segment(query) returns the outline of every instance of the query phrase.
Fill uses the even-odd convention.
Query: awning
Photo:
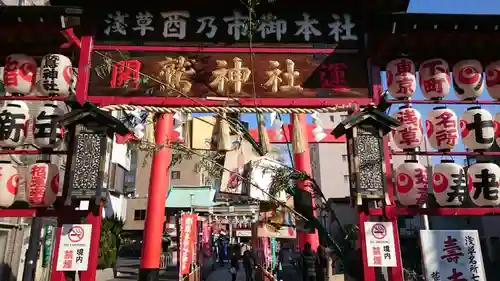
[[[197,206],[210,207],[218,205],[218,203],[213,202],[216,190],[210,186],[172,186],[169,190],[166,201],[166,208],[189,208],[192,206]]]

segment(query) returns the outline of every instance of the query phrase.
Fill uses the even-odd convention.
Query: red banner
[[[185,275],[190,273],[190,268],[193,261],[194,256],[194,252],[196,248],[197,224],[197,215],[188,213],[181,216],[181,228],[180,235],[181,233],[181,238],[180,253],[181,251],[180,260],[180,267],[179,272],[181,276]]]
[[[208,255],[212,254],[211,253],[210,238],[211,240],[211,227],[210,225],[206,220],[203,224],[202,240],[202,244],[204,252],[205,253]]]

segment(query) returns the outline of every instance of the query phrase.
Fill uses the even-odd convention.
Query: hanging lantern
[[[424,61],[420,64],[419,71],[419,84],[421,88],[423,96],[427,99],[441,99],[445,97],[449,94],[451,86],[450,79],[449,68],[448,64],[445,60],[441,59],[432,59]]]
[[[27,134],[27,130],[29,121],[29,109],[27,104],[22,101],[13,100],[7,102],[0,110],[0,126],[1,130],[0,135],[0,147],[7,147],[14,148],[23,145]]]
[[[437,202],[441,206],[461,206],[467,194],[467,190],[465,173],[463,167],[457,164],[452,160],[441,160],[441,163],[434,165],[432,176],[434,194]]]
[[[494,142],[495,132],[493,118],[491,114],[487,110],[483,109],[479,106],[476,106],[469,108],[464,112],[460,118],[460,126],[463,142],[466,147],[474,151],[479,150],[486,150],[490,148]]]
[[[33,89],[36,84],[36,78],[37,66],[36,62],[33,58],[23,54],[12,54],[7,57],[5,63],[3,79],[5,91],[12,94],[27,95],[31,93]]]
[[[428,195],[428,184],[427,171],[426,167],[421,164],[416,160],[405,160],[405,162],[396,168],[396,185],[397,197],[400,203],[405,206],[409,206],[420,205],[426,202]]]
[[[37,207],[51,206],[55,201],[58,193],[60,177],[58,165],[50,163],[50,160],[38,160],[36,163],[28,166],[28,178],[26,182],[26,188],[27,200],[30,206]]]
[[[497,145],[500,146],[500,112],[498,113],[496,113],[494,117],[494,121],[495,137]]]
[[[453,78],[453,82],[455,93],[460,100],[474,100],[481,95],[484,89],[484,79],[483,68],[480,62],[476,60],[463,60],[458,62],[454,65],[452,70]]]
[[[500,168],[498,165],[491,163],[483,163],[479,162],[469,166],[467,171],[468,183],[467,181],[469,195],[473,203],[479,206],[496,206],[500,204],[499,190]]]
[[[423,132],[421,116],[419,112],[415,109],[408,106],[403,106],[395,113],[394,117],[399,121],[401,125],[396,128],[392,131],[393,142],[397,147],[406,151],[410,151],[415,149],[420,146],[423,139]]]
[[[5,208],[10,207],[15,202],[15,198],[17,194],[20,180],[19,175],[19,170],[9,161],[0,161],[0,188],[1,192],[0,197],[0,207]]]
[[[65,114],[64,113],[63,110],[59,108],[56,102],[46,102],[40,109],[33,120],[34,123],[33,128],[33,132],[34,142],[38,147],[43,148],[57,148],[61,143],[63,139],[64,135],[64,130],[57,122],[57,118]]]
[[[492,62],[486,67],[485,71],[486,75],[486,83],[488,94],[495,100],[500,100],[500,60]]]
[[[416,87],[416,77],[415,75],[416,71],[414,63],[409,59],[405,58],[401,58],[390,61],[387,65],[386,70],[386,78],[389,92],[391,96],[397,99],[401,99],[410,98],[414,94]]]
[[[72,80],[72,65],[71,61],[68,57],[58,54],[49,54],[43,57],[40,67],[41,77],[40,84],[41,82],[41,92],[46,95],[53,96],[68,96],[70,92]]]
[[[439,106],[441,107],[436,107],[429,111],[427,120],[426,121],[427,137],[432,148],[433,148],[439,151],[449,151],[456,147],[458,142],[459,132],[458,119],[454,111],[444,106]]]

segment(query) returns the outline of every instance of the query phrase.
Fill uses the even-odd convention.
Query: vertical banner
[[[271,237],[270,239],[271,249],[271,268],[274,270],[276,268],[277,262],[277,241],[275,237]]]
[[[263,237],[263,247],[265,262],[266,267],[268,267],[271,263],[271,251],[270,247],[269,238],[267,237]]]
[[[197,215],[190,213],[184,213],[181,218],[181,229],[180,262],[180,267],[179,272],[180,276],[182,276],[190,273],[190,268],[193,261],[194,255],[194,251],[196,251],[196,244],[197,226]]]
[[[210,246],[211,230],[210,224],[208,221],[204,221],[203,223],[202,240],[202,247],[205,253],[211,255],[211,244]]]

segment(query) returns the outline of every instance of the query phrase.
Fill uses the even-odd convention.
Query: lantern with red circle
[[[492,62],[487,66],[485,70],[486,76],[486,85],[488,93],[494,100],[500,100],[500,60],[499,60]]]
[[[401,125],[392,130],[392,134],[393,142],[397,147],[406,151],[410,151],[414,150],[419,147],[423,139],[423,132],[421,116],[419,112],[415,109],[409,106],[403,106],[395,113],[394,117],[399,121]]]
[[[441,160],[441,163],[434,165],[432,176],[434,194],[437,202],[440,206],[461,206],[467,195],[466,177],[465,172],[462,166],[457,164],[452,160]]]
[[[500,190],[499,186],[500,176],[500,167],[493,163],[487,163],[479,162],[468,167],[467,174],[467,184],[470,197],[473,203],[478,206],[496,206],[500,204]]]
[[[410,98],[414,94],[416,87],[416,77],[415,75],[416,71],[414,63],[409,59],[405,58],[401,58],[390,61],[387,65],[386,70],[386,74],[388,90],[392,97],[397,99],[401,99]]]
[[[36,79],[37,65],[35,59],[29,56],[22,54],[13,54],[6,57],[3,77],[4,87],[5,91],[12,94],[23,95],[29,95],[32,91],[36,83]]]
[[[483,68],[481,64],[478,60],[463,60],[458,62],[454,65],[452,70],[453,78],[453,83],[456,96],[461,100],[474,100],[481,95],[484,89],[484,79]]]
[[[71,61],[68,57],[58,54],[49,54],[43,57],[40,67],[41,76],[40,83],[40,92],[46,95],[53,96],[68,96],[70,92],[72,80],[72,65]]]
[[[14,148],[23,145],[27,134],[27,129],[29,121],[29,107],[25,102],[16,100],[7,101],[5,105],[0,109],[0,129],[1,127],[0,136],[0,147],[5,147]]]
[[[424,204],[428,197],[428,184],[427,171],[426,167],[418,162],[418,160],[405,160],[405,162],[396,168],[396,193],[400,204],[407,206],[411,206]]]
[[[64,129],[58,124],[57,119],[64,114],[63,110],[59,108],[57,102],[45,102],[43,106],[39,110],[33,120],[33,132],[34,142],[38,147],[43,148],[57,148],[61,143],[63,139],[64,135]]]
[[[11,206],[15,201],[16,196],[18,192],[20,180],[19,174],[19,170],[9,161],[2,160],[0,163],[0,192],[1,190],[0,199],[0,207],[7,208]]]
[[[448,63],[445,60],[437,58],[438,59],[433,59],[427,60],[421,63],[419,69],[419,84],[421,88],[423,96],[427,99],[441,99],[445,97],[449,94],[451,86],[450,80],[449,67]]]
[[[30,206],[39,207],[50,206],[55,202],[59,189],[60,175],[58,166],[47,160],[39,160],[34,164],[28,166],[28,177],[26,183],[26,188],[27,200]]]
[[[494,121],[495,137],[497,145],[500,146],[500,112],[498,113],[496,113],[494,117]]]
[[[439,106],[441,107],[436,107],[429,111],[428,116],[426,123],[427,137],[432,148],[433,148],[439,151],[449,151],[456,147],[458,142],[459,134],[459,127],[458,120],[457,116],[454,111],[444,106]]]
[[[495,129],[492,115],[487,110],[483,109],[479,106],[475,106],[467,109],[460,117],[460,126],[462,139],[465,146],[474,151],[483,151],[489,149],[492,145],[495,139]]]

